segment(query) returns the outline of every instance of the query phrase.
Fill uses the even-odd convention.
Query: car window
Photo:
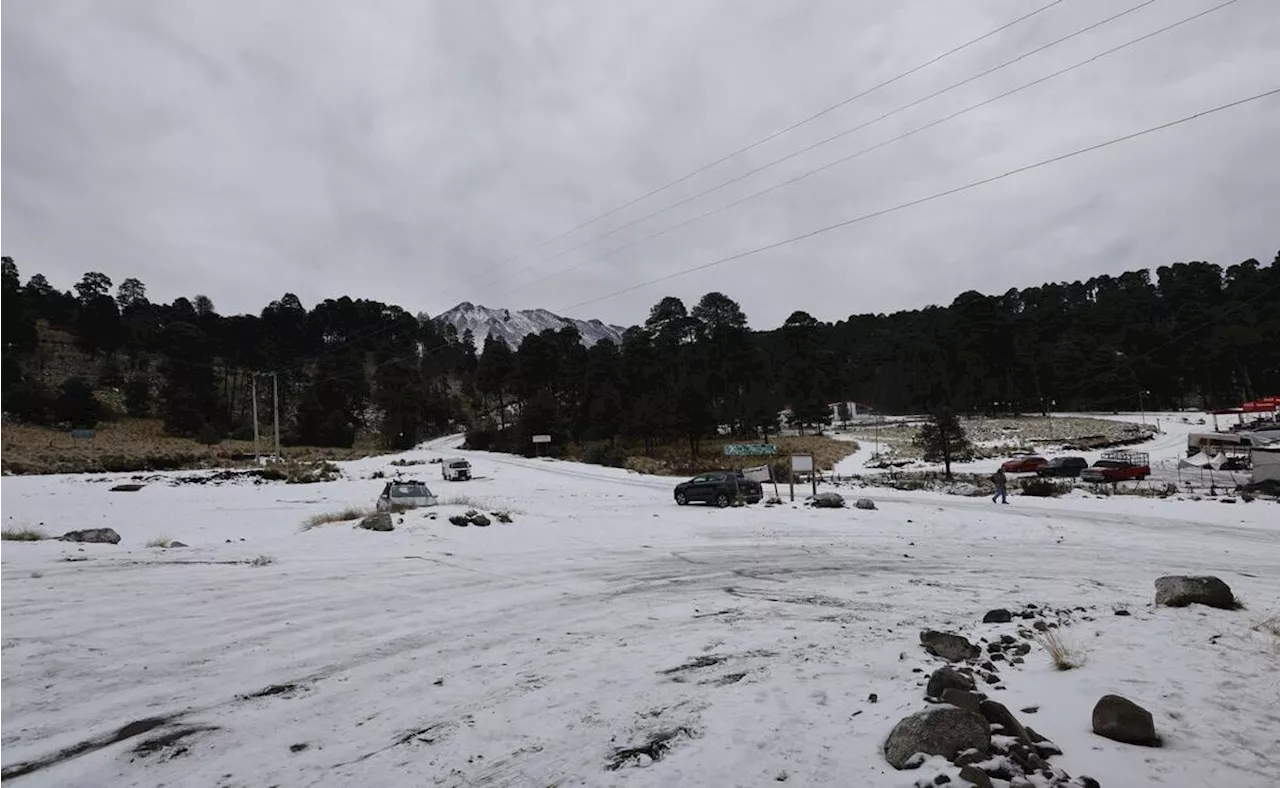
[[[690,483],[698,484],[707,482],[709,477],[705,475],[701,475],[697,476],[690,480]]]

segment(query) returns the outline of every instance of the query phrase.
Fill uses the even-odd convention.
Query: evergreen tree
[[[935,411],[921,427],[914,441],[916,446],[922,449],[925,460],[929,462],[943,462],[947,479],[952,479],[951,465],[953,461],[969,460],[972,456],[973,450],[967,435],[955,413],[949,408],[942,408]]]

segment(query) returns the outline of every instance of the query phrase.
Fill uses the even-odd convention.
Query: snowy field
[[[951,629],[976,639],[1012,632],[1014,625],[979,624],[988,608],[1036,605],[1075,610],[1063,632],[1087,658],[1079,670],[1057,673],[1038,647],[988,692],[1015,712],[1066,751],[1052,763],[1110,788],[1280,785],[1280,655],[1274,637],[1253,627],[1280,608],[1280,505],[1126,498],[1011,499],[1011,506],[935,494],[869,490],[879,510],[676,507],[669,480],[598,467],[461,452],[439,443],[401,457],[468,454],[480,479],[445,484],[435,464],[402,469],[445,495],[468,495],[514,512],[513,524],[460,528],[445,519],[460,506],[407,513],[394,532],[377,534],[341,522],[301,532],[306,517],[350,505],[371,505],[394,456],[342,464],[345,480],[317,485],[171,485],[172,473],[134,493],[110,492],[102,477],[6,477],[1,485],[4,527],[41,524],[48,533],[110,525],[122,535],[121,544],[3,543],[3,765],[15,786],[752,786],[765,785],[910,786],[941,768],[896,772],[881,755],[882,741],[899,718],[925,707],[921,683],[940,662],[919,648],[920,629]],[[1091,734],[1090,709],[1106,692],[1124,695],[1150,709],[1166,745],[1158,750],[1124,745]],[[1168,573],[1212,573],[1224,578],[1249,607],[1241,611],[1153,608],[1153,580]],[[658,739],[660,760],[624,752]],[[190,546],[166,550],[145,545],[163,536]]]

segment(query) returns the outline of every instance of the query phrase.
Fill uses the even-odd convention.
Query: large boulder
[[[926,689],[926,695],[931,698],[942,698],[946,689],[953,689],[971,691],[976,687],[972,676],[962,673],[950,667],[945,666],[937,669],[929,678]]]
[[[1113,694],[1109,694],[1102,697],[1095,706],[1092,713],[1092,726],[1095,734],[1120,742],[1148,746],[1158,746],[1161,742],[1155,730],[1152,714],[1130,700]]]
[[[1196,603],[1220,609],[1233,609],[1237,607],[1237,602],[1229,586],[1219,578],[1212,576],[1173,576],[1159,577],[1155,582],[1156,591],[1155,602],[1157,606],[1183,607]]]
[[[990,751],[991,739],[987,722],[982,716],[969,710],[949,705],[937,705],[902,719],[893,729],[884,745],[885,758],[896,769],[913,768],[919,765],[918,753],[926,756],[939,755],[950,760],[965,750],[975,749],[985,753]]]
[[[980,711],[989,723],[1000,726],[1002,735],[1016,738],[1028,745],[1033,745],[1034,743],[1026,729],[1004,705],[992,700],[983,700],[980,705]]]
[[[358,527],[367,530],[387,532],[394,530],[394,525],[390,513],[386,512],[378,512],[365,517],[359,522]]]
[[[821,492],[811,498],[811,506],[819,508],[842,508],[846,505],[843,498],[840,494],[833,492]]]
[[[979,657],[981,652],[979,648],[964,637],[956,634],[929,630],[921,632],[920,639],[922,644],[929,653],[952,662],[958,662]]]
[[[117,532],[110,528],[96,528],[66,532],[59,540],[73,542],[119,544],[121,537]]]
[[[873,500],[868,498],[861,498],[856,501],[855,506],[857,509],[864,510],[876,510],[877,506]]]
[[[994,609],[984,614],[983,623],[1009,623],[1012,619],[1012,613],[1006,609]]]

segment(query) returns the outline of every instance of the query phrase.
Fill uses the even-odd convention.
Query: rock
[[[990,757],[988,752],[981,751],[977,749],[970,749],[960,753],[957,757],[953,759],[953,764],[958,767],[976,764],[986,760]]]
[[[464,515],[454,515],[449,517],[449,522],[456,526],[465,527],[470,524],[469,518]]]
[[[960,778],[979,788],[993,788],[993,784],[991,779],[985,772],[973,765],[967,765],[962,767],[959,773]]]
[[[394,526],[391,515],[386,512],[377,512],[364,518],[359,522],[358,527],[367,530],[387,532],[394,530]]]
[[[995,654],[1001,652],[1003,648],[1002,644],[998,642],[991,642],[987,644],[987,649],[986,649],[989,654]]]
[[[921,642],[929,653],[952,662],[958,662],[978,657],[981,652],[979,648],[962,636],[955,634],[928,630],[922,632],[920,636]]]
[[[992,724],[1001,726],[1001,733],[1006,736],[1014,737],[1028,745],[1033,745],[1033,741],[1024,727],[1004,705],[992,700],[984,700],[980,705],[980,713]]]
[[[1036,620],[1032,628],[1041,632],[1047,631],[1051,627],[1048,623],[1043,620]]]
[[[1004,634],[1000,636],[1000,643],[1004,645],[1012,645],[1016,644],[1017,640],[1012,635]]]
[[[1114,611],[1114,615],[1119,616],[1129,616],[1131,615],[1130,611],[1123,609],[1118,609]]]
[[[1022,713],[1031,714],[1037,713],[1039,710],[1039,706],[1028,706],[1022,708],[1021,711]]]
[[[980,705],[984,697],[977,692],[954,688],[948,688],[942,691],[941,699],[946,703],[974,712],[980,713]]]
[[[823,492],[816,495],[811,498],[810,505],[819,508],[843,508],[845,505],[844,499],[840,494],[832,492]]]
[[[866,498],[861,498],[856,501],[855,506],[857,509],[864,510],[876,510],[877,506],[873,500]]]
[[[133,492],[140,491],[146,485],[134,483],[125,483],[123,484],[119,484],[109,488],[109,491],[114,492]]]
[[[184,548],[190,546],[186,544],[179,541],[172,541],[166,546],[169,548]]]
[[[1031,643],[1023,642],[1017,645],[1013,650],[1016,656],[1026,656],[1031,651]]]
[[[867,703],[873,703],[873,704],[878,702],[878,693],[870,693],[867,699]]]
[[[985,670],[989,672],[996,672],[997,668],[994,663],[988,660],[983,662],[978,666]]]
[[[1183,607],[1196,603],[1220,609],[1233,609],[1237,607],[1237,602],[1229,586],[1219,578],[1211,576],[1163,576],[1155,581],[1156,593],[1155,602],[1157,606]]]
[[[95,528],[68,532],[58,539],[62,541],[89,543],[97,543],[118,544],[122,538],[117,532],[110,528]]]
[[[975,749],[985,753],[990,751],[991,739],[986,720],[980,714],[950,705],[938,705],[904,718],[894,727],[884,745],[885,758],[897,769],[908,768],[909,761],[918,765],[918,759],[913,758],[918,752],[927,755],[939,755],[950,760],[966,750]]]
[[[1005,609],[993,609],[986,613],[983,619],[983,623],[1007,623],[1012,620],[1012,616],[1011,612]]]
[[[1160,742],[1155,730],[1152,715],[1146,710],[1129,700],[1113,694],[1109,694],[1102,697],[1094,707],[1092,715],[1092,727],[1095,734],[1120,742],[1146,746],[1158,746]]]
[[[934,785],[942,785],[947,784],[951,782],[951,778],[945,773],[941,773],[936,776],[934,780]]]
[[[926,689],[926,696],[934,698],[943,698],[946,689],[955,689],[968,691],[975,689],[975,683],[972,677],[958,672],[952,668],[946,666],[937,669],[930,677]]]

